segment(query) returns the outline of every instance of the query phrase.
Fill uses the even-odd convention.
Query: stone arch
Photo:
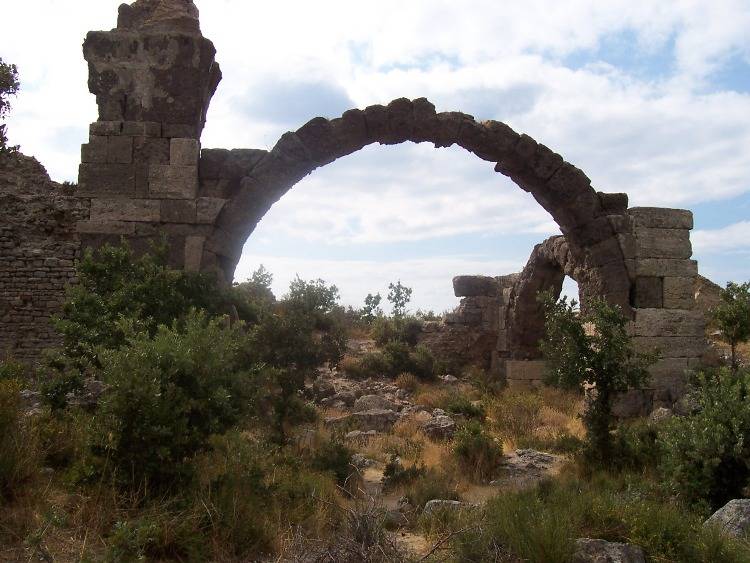
[[[483,160],[495,163],[495,170],[510,178],[549,212],[564,234],[571,253],[576,255],[589,290],[629,310],[630,280],[617,232],[627,208],[627,197],[623,194],[604,194],[594,190],[588,177],[579,169],[545,146],[497,121],[476,121],[472,116],[458,112],[436,112],[434,105],[424,98],[412,100],[400,97],[386,106],[377,105],[347,111],[337,119],[314,118],[296,131],[285,133],[269,152],[245,154],[245,165],[240,163],[240,153],[204,151],[201,158],[201,182],[220,182],[232,178],[221,195],[229,199],[216,220],[214,233],[206,241],[201,267],[219,269],[228,281],[232,279],[243,245],[260,220],[275,202],[298,182],[314,170],[373,143],[388,144],[430,142],[439,148],[457,144]]]

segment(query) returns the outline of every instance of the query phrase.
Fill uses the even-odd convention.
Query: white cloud
[[[696,230],[691,235],[691,241],[695,252],[703,254],[720,253],[735,253],[740,252],[745,253],[750,252],[750,221],[740,221],[719,229],[707,230]]]

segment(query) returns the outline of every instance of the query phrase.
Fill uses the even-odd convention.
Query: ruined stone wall
[[[80,245],[75,228],[76,222],[87,214],[86,202],[71,196],[71,191],[50,180],[45,170],[35,159],[20,155],[0,157],[0,206],[3,216],[0,226],[0,358],[11,358],[32,363],[38,360],[41,351],[58,345],[59,340],[50,323],[51,316],[58,313],[64,298],[66,286],[75,281],[74,261],[79,257]]]

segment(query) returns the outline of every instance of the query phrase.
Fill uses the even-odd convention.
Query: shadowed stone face
[[[123,4],[119,7],[118,22],[118,29],[135,29],[168,30],[200,33],[199,20],[199,12],[192,0],[139,0],[131,5]]]

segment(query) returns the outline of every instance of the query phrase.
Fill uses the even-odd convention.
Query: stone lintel
[[[692,212],[688,210],[652,207],[633,207],[628,210],[628,214],[633,218],[637,227],[668,229],[684,229],[691,230],[693,227],[693,216]]]
[[[91,221],[123,221],[146,222],[159,222],[161,218],[160,215],[160,204],[159,200],[138,199],[112,199],[96,198],[91,200],[90,217]]]

